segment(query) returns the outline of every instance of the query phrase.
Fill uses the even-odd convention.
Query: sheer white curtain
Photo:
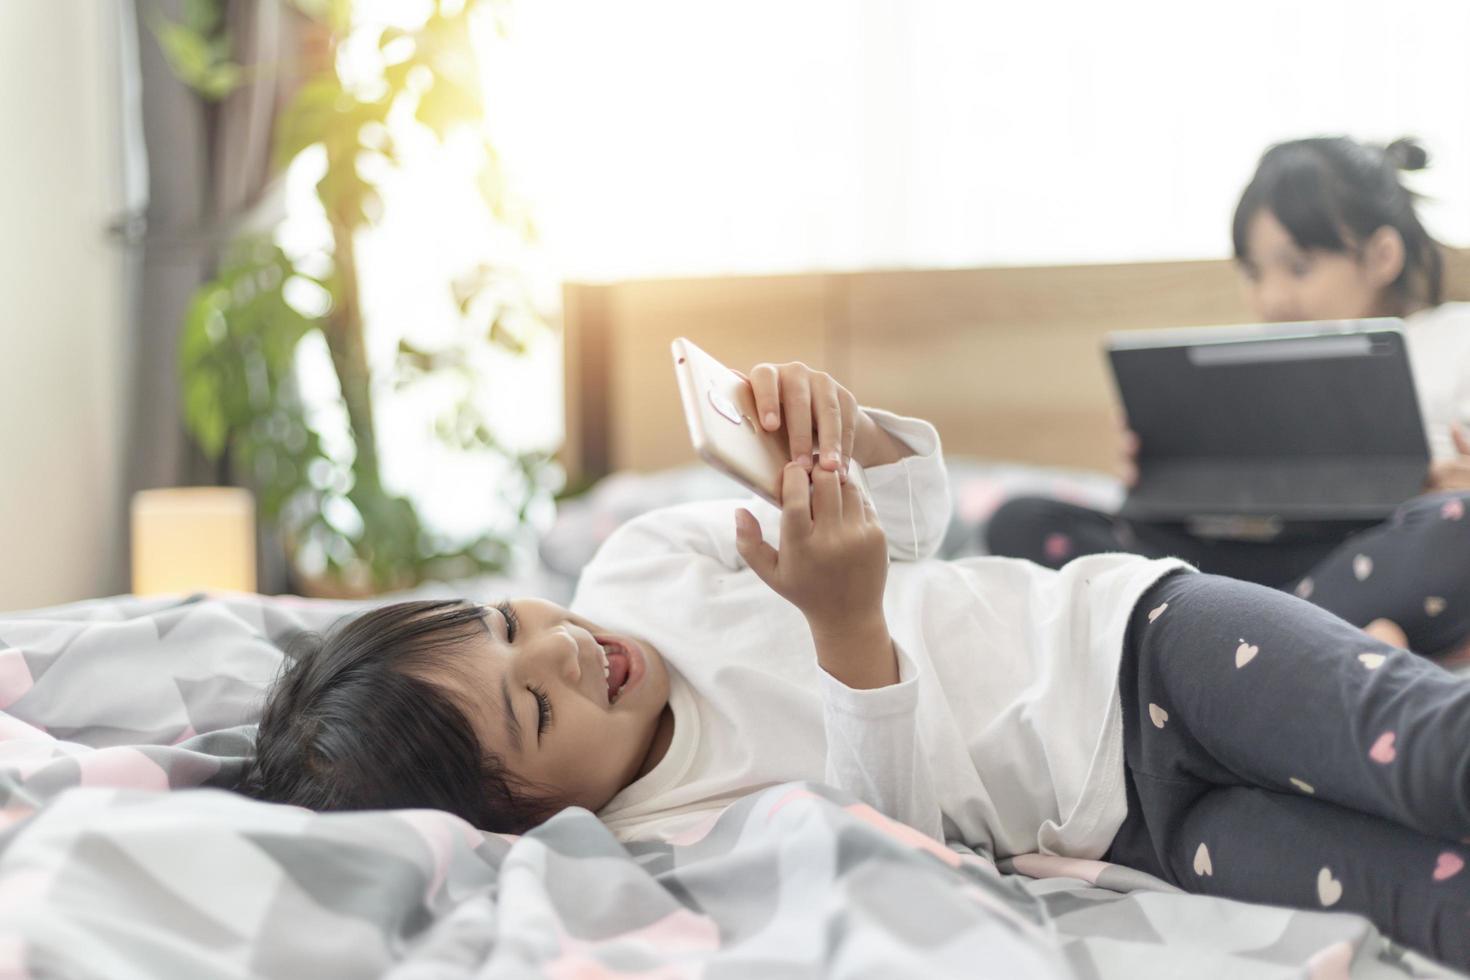
[[[1470,243],[1470,7],[1461,0],[1428,0],[1402,5],[1334,0],[1189,4],[1168,0],[1012,3],[928,0],[536,0],[515,5],[509,40],[486,39],[489,91],[502,147],[543,231],[552,263],[568,277],[592,278],[814,269],[1113,261],[1223,256],[1229,252],[1228,221],[1238,193],[1266,144],[1289,137],[1343,133],[1382,141],[1413,133],[1428,144],[1433,168],[1416,179],[1433,232],[1456,244]]]

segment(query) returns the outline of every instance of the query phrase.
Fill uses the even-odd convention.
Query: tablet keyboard
[[[1264,514],[1325,519],[1387,517],[1398,504],[1420,492],[1425,474],[1424,465],[1396,458],[1306,459],[1285,460],[1195,460],[1141,461],[1139,483],[1129,498],[1127,510],[1140,517],[1143,510],[1186,516],[1201,514]]]

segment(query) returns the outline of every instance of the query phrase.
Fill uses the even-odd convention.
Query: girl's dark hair
[[[237,788],[253,798],[323,810],[435,808],[456,814],[482,830],[521,834],[560,809],[548,793],[514,779],[500,757],[481,746],[464,707],[429,678],[454,674],[456,650],[484,631],[482,607],[458,600],[404,602],[375,609],[338,624],[323,638],[305,633],[293,646],[290,659],[268,695],[257,733],[256,757]]]
[[[1256,173],[1242,195],[1233,218],[1233,241],[1236,260],[1246,259],[1248,226],[1259,210],[1270,210],[1302,250],[1353,252],[1372,234],[1386,225],[1398,231],[1405,245],[1404,269],[1390,288],[1405,305],[1418,304],[1438,305],[1442,294],[1443,258],[1439,244],[1425,230],[1415,210],[1416,196],[1401,183],[1398,171],[1424,169],[1429,155],[1417,141],[1404,137],[1381,148],[1345,137],[1323,137],[1290,141],[1271,146],[1261,158]]]

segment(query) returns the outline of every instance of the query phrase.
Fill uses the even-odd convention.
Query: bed
[[[248,759],[259,702],[300,630],[320,630],[360,606],[283,597],[207,594],[159,598],[119,597],[0,617],[0,977],[960,976],[1126,978],[1455,976],[1393,945],[1356,915],[1273,908],[1185,894],[1150,876],[1104,863],[1025,854],[998,866],[985,854],[931,840],[824,786],[794,783],[759,791],[672,843],[620,845],[589,812],[570,808],[522,838],[484,833],[433,810],[328,815],[255,802],[228,792]],[[1105,474],[1114,438],[1095,340],[1108,327],[1237,319],[1231,271],[1222,264],[1016,271],[952,270],[567,287],[568,470],[597,486],[567,503],[541,548],[541,564],[520,578],[464,586],[475,598],[530,592],[564,599],[596,544],[624,519],[663,503],[729,494],[732,485],[689,462],[666,361],[668,338],[686,333],[733,363],[800,356],[845,378],[870,402],[937,419],[951,455],[955,511],[945,554],[978,554],[988,513],[1009,493],[1042,491],[1103,508],[1118,502],[1120,487]],[[1142,295],[1163,296],[1156,319],[1139,319]]]
[[[0,618],[0,977],[137,977],[894,976],[1101,977],[1389,977],[1451,975],[1390,945],[1359,917],[1254,906],[1184,894],[1146,875],[1097,862],[1024,855],[999,868],[983,854],[929,840],[852,799],[815,784],[781,785],[753,794],[674,843],[622,846],[585,810],[569,809],[522,838],[483,833],[435,810],[326,815],[254,802],[227,791],[248,757],[257,702],[298,630],[322,628],[354,606],[280,598],[200,595],[159,599],[118,598]]]

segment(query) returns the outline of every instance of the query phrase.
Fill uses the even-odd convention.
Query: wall
[[[547,257],[569,278],[585,281],[881,268],[942,268],[1144,262],[1226,257],[1235,201],[1267,143],[1301,136],[1342,133],[1376,141],[1417,134],[1431,151],[1431,169],[1413,176],[1430,229],[1450,245],[1470,245],[1469,3],[1464,0],[1290,0],[1181,3],[1176,0],[977,2],[961,0],[528,0],[511,6],[508,37],[485,31],[486,90],[499,149],[515,190],[530,203]]]
[[[32,607],[125,590],[120,468],[124,298],[121,249],[108,241],[104,230],[120,207],[114,34],[118,5],[90,0],[30,0],[0,4],[0,128],[6,149],[0,157],[0,610]]]

